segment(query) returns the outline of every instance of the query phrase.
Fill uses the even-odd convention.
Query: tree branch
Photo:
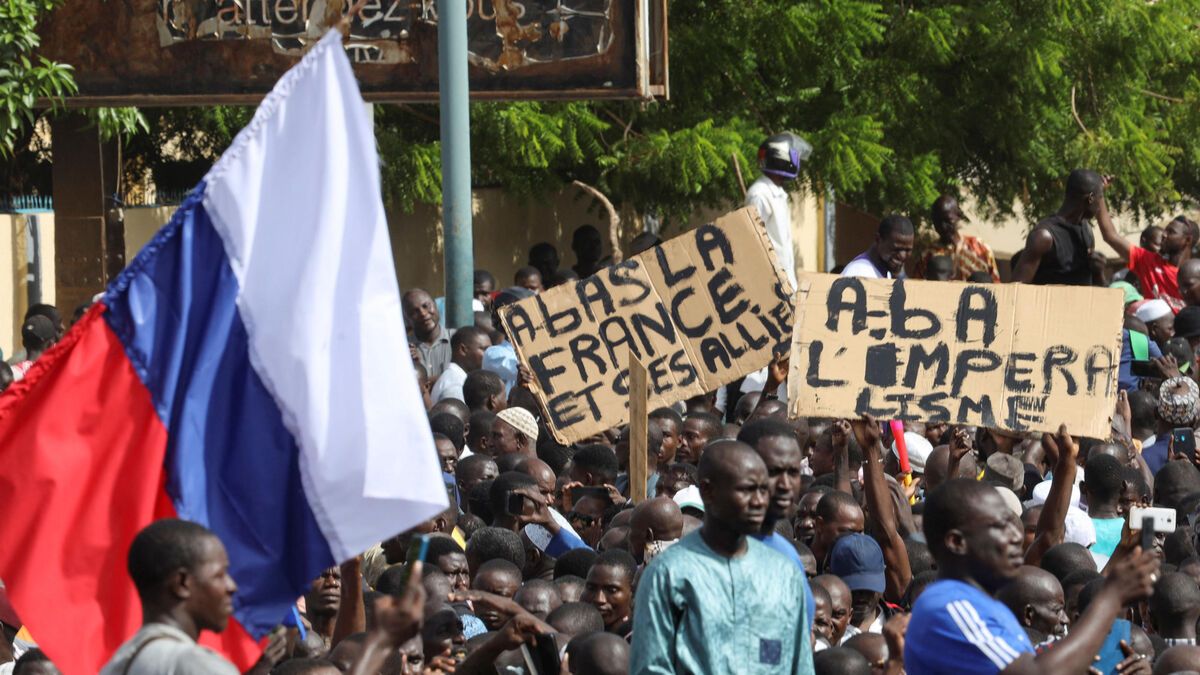
[[[747,189],[740,166],[740,161],[736,152],[736,151],[731,153],[732,159],[736,174],[737,179],[744,199],[747,193]]]
[[[1094,137],[1092,134],[1087,128],[1079,116],[1076,104],[1076,87],[1072,85],[1071,92],[1071,111],[1074,118],[1078,125],[1089,139]]]
[[[1129,84],[1125,86],[1131,90],[1144,95],[1161,100],[1173,103],[1185,103],[1184,99],[1161,94],[1151,91]]]
[[[596,188],[579,180],[573,180],[572,184],[591,195],[600,202],[608,214],[609,222],[610,243],[612,247],[612,259],[614,264],[621,262],[624,258],[620,246],[620,219],[618,213],[609,199]]]

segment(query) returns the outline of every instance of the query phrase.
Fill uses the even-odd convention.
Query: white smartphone
[[[1143,530],[1145,519],[1149,518],[1152,520],[1154,533],[1171,534],[1176,530],[1176,511],[1170,508],[1150,507],[1132,507],[1129,514],[1129,527],[1131,531]]]
[[[1156,535],[1160,533],[1164,535],[1174,533],[1176,526],[1176,513],[1174,509],[1166,508],[1145,508],[1135,507],[1130,510],[1129,526],[1131,530],[1141,530],[1141,544],[1143,551],[1152,551],[1156,545]]]

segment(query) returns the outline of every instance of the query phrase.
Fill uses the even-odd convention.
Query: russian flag
[[[107,290],[101,301],[0,400],[0,576],[32,636],[66,674],[93,674],[141,624],[140,605],[125,565],[133,535],[156,518],[176,516],[206,525],[223,539],[238,586],[233,621],[217,646],[244,669],[259,657],[255,641],[281,622],[318,572],[438,513],[448,504],[407,345],[395,271],[381,198],[378,162],[371,123],[337,32],[333,30],[278,82],[247,126],[167,224]]]

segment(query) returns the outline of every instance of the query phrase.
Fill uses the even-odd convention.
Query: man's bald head
[[[1189,305],[1200,305],[1200,258],[1190,258],[1178,267],[1177,280],[1181,298]]]
[[[856,650],[844,646],[827,649],[817,653],[814,657],[815,672],[825,675],[872,675],[872,668],[866,657]]]
[[[698,467],[698,478],[701,483],[717,483],[738,478],[755,467],[761,467],[765,474],[765,466],[756,451],[748,445],[738,441],[725,439],[710,443],[706,448]]]
[[[864,656],[872,667],[881,667],[888,659],[889,653],[886,641],[882,634],[866,632],[858,634],[846,641],[844,646],[857,651]]]
[[[631,553],[639,562],[643,562],[646,543],[652,541],[667,541],[679,539],[682,535],[683,525],[683,515],[677,503],[671,498],[662,497],[646,500],[636,506],[632,512],[629,537]]]
[[[705,507],[705,527],[740,535],[748,535],[759,531],[766,514],[769,490],[766,465],[757,452],[747,444],[733,440],[719,440],[708,445],[700,461],[698,469],[700,495]]]
[[[786,419],[786,405],[778,400],[774,399],[770,399],[760,403],[756,408],[751,411],[746,420],[747,424],[766,418],[775,419]]]
[[[535,457],[523,456],[523,460],[515,470],[530,476],[538,483],[540,489],[545,492],[547,485],[551,491],[555,487],[557,476],[551,467],[543,461]]]
[[[571,641],[567,650],[572,668],[572,672],[578,675],[623,675],[629,672],[630,644],[616,634],[605,632],[596,632],[579,636]]]
[[[1066,191],[1068,198],[1085,198],[1090,195],[1098,195],[1102,190],[1103,184],[1101,176],[1095,171],[1084,169],[1076,169],[1070,173],[1067,180]]]
[[[637,529],[652,529],[656,538],[663,539],[675,539],[679,537],[683,526],[683,518],[682,513],[678,505],[673,499],[663,497],[646,500],[633,509],[630,526]]]
[[[1153,675],[1173,675],[1179,673],[1192,673],[1197,672],[1197,664],[1200,664],[1200,646],[1192,645],[1180,645],[1169,648],[1161,654],[1155,663]]]
[[[1054,575],[1040,568],[1029,566],[1021,566],[1017,577],[999,591],[996,597],[1010,609],[1021,624],[1048,635],[1064,635],[1066,626],[1065,602],[1062,585]]]
[[[1078,570],[1089,570],[1096,573],[1097,569],[1095,561],[1088,549],[1075,542],[1063,542],[1052,547],[1042,556],[1041,568],[1052,574],[1062,582],[1070,574]]]

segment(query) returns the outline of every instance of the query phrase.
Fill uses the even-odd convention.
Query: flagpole
[[[443,201],[443,228],[445,273],[446,325],[452,329],[474,323],[472,304],[474,267],[471,205],[469,94],[466,2],[462,0],[437,0],[440,117]]]

